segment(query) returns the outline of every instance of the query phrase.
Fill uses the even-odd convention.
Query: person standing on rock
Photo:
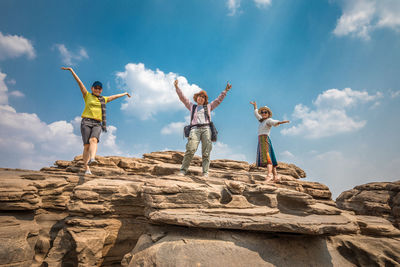
[[[127,92],[106,97],[101,96],[102,88],[102,83],[98,81],[94,82],[91,88],[91,93],[89,93],[81,81],[72,68],[61,67],[61,69],[70,71],[80,87],[85,103],[85,107],[81,117],[82,117],[81,124],[81,133],[84,146],[83,153],[83,159],[85,171],[85,174],[92,174],[90,170],[89,165],[96,163],[95,157],[97,150],[97,145],[100,140],[101,131],[106,132],[106,104],[118,98],[125,96],[131,97]]]
[[[175,80],[176,93],[181,101],[190,112],[192,114],[191,129],[186,146],[186,150],[179,175],[184,176],[187,172],[192,159],[201,140],[202,145],[202,173],[203,177],[208,177],[210,161],[210,154],[212,147],[210,124],[211,120],[211,111],[213,110],[221,103],[232,86],[228,82],[224,91],[219,96],[219,97],[210,103],[208,103],[208,97],[207,92],[203,90],[193,95],[193,98],[196,104],[192,103],[182,92],[178,85],[178,80]]]
[[[272,119],[272,113],[270,109],[266,106],[262,106],[259,110],[255,101],[249,103],[252,104],[254,108],[254,112],[255,116],[260,123],[258,130],[258,139],[257,156],[256,163],[257,167],[267,167],[267,181],[273,180],[274,182],[278,181],[276,167],[278,165],[269,135],[270,135],[271,126],[275,127],[285,123],[289,123],[289,121],[280,121]]]

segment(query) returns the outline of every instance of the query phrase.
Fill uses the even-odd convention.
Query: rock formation
[[[305,177],[305,172],[293,164],[280,163],[278,170],[281,180],[277,183],[266,182],[266,170],[244,162],[228,160],[215,160],[211,162],[210,178],[199,177],[201,158],[195,157],[188,176],[177,176],[183,156],[181,152],[167,151],[144,154],[143,158],[97,157],[98,164],[90,168],[95,175],[87,176],[82,175],[82,160],[80,155],[72,161],[57,161],[54,167],[44,168],[40,171],[0,169],[0,266],[221,266],[395,266],[400,264],[399,196],[400,182],[392,183],[367,184],[345,192],[338,199],[337,204],[333,201],[328,187],[319,183],[299,180]]]

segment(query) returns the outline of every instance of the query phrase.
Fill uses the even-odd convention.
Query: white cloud
[[[78,61],[89,58],[89,57],[85,49],[81,47],[76,53],[69,51],[64,44],[55,44],[55,48],[59,51],[62,58],[62,62],[67,65],[70,66],[75,65],[77,62]]]
[[[359,103],[364,103],[372,101],[378,99],[382,97],[382,93],[379,92],[375,95],[370,95],[365,91],[357,91],[350,88],[346,88],[342,90],[334,89],[330,89],[325,91],[317,97],[314,103],[318,108],[343,108],[352,107]]]
[[[19,57],[25,55],[30,59],[36,58],[35,57],[35,51],[30,41],[27,39],[21,36],[13,35],[3,35],[1,31],[0,34],[0,60],[2,60],[8,58],[14,58]]]
[[[227,6],[229,11],[228,16],[234,16],[237,14],[243,13],[240,10],[241,0],[227,0],[226,2],[226,6]],[[255,4],[258,8],[265,8],[270,5],[271,5],[272,1],[273,0],[253,0]]]
[[[306,180],[311,181],[316,181],[327,185],[331,191],[334,199],[342,192],[353,188],[354,186],[371,182],[395,181],[399,179],[398,175],[400,172],[400,158],[390,158],[390,160],[384,159],[380,162],[378,161],[373,164],[365,164],[369,162],[371,153],[375,153],[374,147],[373,151],[361,153],[358,151],[342,151],[332,150],[315,154],[307,153],[298,156],[296,164],[305,170],[307,174]]]
[[[243,153],[238,153],[231,147],[230,146],[219,141],[213,143],[213,146],[211,154],[211,159],[229,159],[233,160],[246,161],[246,157]]]
[[[7,104],[8,102],[8,88],[6,84],[5,83],[5,79],[7,75],[4,73],[0,72],[0,104]]]
[[[346,1],[342,0],[340,4],[343,10],[343,13],[339,19],[333,33],[338,36],[344,36],[349,35],[361,38],[366,40],[370,39],[370,33],[374,30],[380,28],[389,28],[398,31],[400,30],[400,1],[396,0],[350,0]]]
[[[21,92],[17,90],[13,90],[15,91],[11,91],[9,94],[10,96],[17,97],[23,97],[26,95]]]
[[[281,152],[280,155],[285,158],[293,158],[295,157],[294,154],[293,154],[289,151],[286,150],[286,151]]]
[[[16,80],[14,79],[9,79],[11,80],[7,80],[7,83],[11,85],[15,85],[16,84]]]
[[[172,134],[176,134],[180,133],[183,134],[183,129],[185,125],[188,125],[184,122],[173,122],[169,124],[161,129],[161,134],[166,135]]]
[[[396,98],[400,96],[400,90],[396,91],[390,91],[390,94],[391,98]]]
[[[39,169],[43,167],[52,165],[55,161],[61,159],[70,161],[73,157],[82,153],[83,146],[81,137],[79,133],[80,119],[79,117],[70,122],[64,121],[58,121],[48,124],[42,121],[36,114],[26,113],[19,113],[12,107],[8,105],[0,105],[0,142],[0,149],[2,152],[0,155],[0,167],[8,167],[30,169]],[[115,137],[116,128],[113,126],[108,126],[109,132],[102,135],[99,150],[101,154],[108,153],[105,155],[122,155],[121,149],[115,143],[116,135]]]
[[[8,104],[8,98],[9,96],[18,97],[24,97],[25,95],[21,92],[17,90],[9,92],[5,80],[7,76],[7,74],[3,73],[0,70],[0,105]]]
[[[166,135],[174,134],[178,134],[183,135],[183,130],[184,126],[189,125],[190,117],[190,115],[186,116],[185,117],[185,121],[183,122],[172,122],[165,126],[161,129],[161,134]]]
[[[358,121],[355,119],[348,116],[347,111],[350,108],[362,103],[372,102],[382,97],[380,92],[374,95],[370,95],[366,92],[358,91],[353,91],[350,87],[342,90],[332,89],[326,91],[319,95],[313,103],[316,109],[312,110],[303,104],[296,105],[292,116],[296,119],[301,120],[300,124],[282,130],[281,133],[285,135],[301,135],[307,138],[316,138],[327,137],[343,133],[356,131],[365,126],[366,122],[365,120]]]
[[[230,11],[228,15],[230,16],[234,16],[237,12],[238,8],[239,10],[241,0],[227,0],[227,2],[226,3],[229,10]]]
[[[186,78],[175,73],[165,73],[157,68],[155,71],[147,69],[143,63],[136,64],[134,63],[130,63],[125,66],[125,71],[116,74],[122,90],[130,92],[133,97],[125,99],[121,107],[127,114],[131,114],[143,120],[149,119],[160,112],[171,112],[186,109],[179,99],[175,92],[174,83],[176,78],[179,82],[179,86],[186,97],[191,101],[193,94],[201,90],[201,88],[194,84],[190,85]]]
[[[258,8],[261,8],[269,6],[271,4],[271,0],[254,0],[255,3]]]

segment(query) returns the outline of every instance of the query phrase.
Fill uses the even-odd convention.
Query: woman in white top
[[[278,181],[277,176],[276,166],[278,165],[269,135],[272,126],[279,126],[280,124],[289,123],[289,121],[280,121],[272,119],[272,113],[270,109],[266,106],[257,109],[257,105],[255,101],[250,103],[254,108],[254,112],[255,116],[260,122],[258,130],[258,143],[256,165],[259,167],[267,167],[268,175],[267,181],[273,180],[274,182]]]

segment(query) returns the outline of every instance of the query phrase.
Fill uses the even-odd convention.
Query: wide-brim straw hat
[[[272,117],[272,112],[270,108],[266,106],[264,106],[258,109],[258,112],[261,116],[261,111],[264,110],[265,110],[269,113],[269,117]]]
[[[193,97],[194,101],[197,101],[197,97],[200,95],[206,96],[205,97],[205,104],[208,104],[208,96],[206,91],[202,90],[201,91],[195,94],[194,95]]]

